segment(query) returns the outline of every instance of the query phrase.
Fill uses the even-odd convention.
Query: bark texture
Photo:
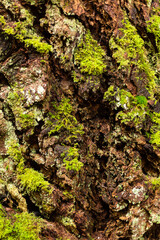
[[[22,212],[32,212],[44,219],[42,229],[39,235],[39,239],[83,240],[87,239],[104,240],[129,239],[134,240],[141,239],[148,240],[160,239],[160,154],[159,150],[160,142],[160,126],[159,77],[160,69],[159,52],[160,48],[159,33],[160,20],[159,13],[159,1],[153,0],[68,0],[0,0],[0,200],[8,217],[18,209]],[[3,239],[10,239],[7,234]]]

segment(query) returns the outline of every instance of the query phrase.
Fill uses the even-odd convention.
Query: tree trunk
[[[160,168],[160,113],[159,90],[160,62],[159,58],[160,42],[159,38],[160,14],[159,0],[130,1],[122,0],[117,1],[93,0],[1,0],[0,7],[0,158],[0,192],[1,210],[5,211],[5,216],[0,216],[11,224],[16,224],[15,218],[18,209],[21,220],[22,213],[30,213],[25,218],[39,216],[44,220],[39,231],[29,238],[21,236],[16,227],[8,232],[6,223],[0,227],[0,239],[7,239],[60,239],[64,240],[93,239],[105,240],[128,239],[160,239],[160,180],[159,176]],[[29,220],[23,226],[28,224]]]

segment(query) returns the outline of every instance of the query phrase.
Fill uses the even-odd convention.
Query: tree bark
[[[43,225],[39,237],[41,239],[61,239],[65,240],[88,239],[110,240],[123,239],[160,239],[160,201],[159,176],[160,166],[159,137],[160,111],[159,94],[159,53],[160,45],[157,27],[160,23],[159,10],[159,1],[93,0],[50,0],[1,0],[0,7],[0,154],[0,201],[9,217],[9,209],[32,212],[44,219],[45,227]]]

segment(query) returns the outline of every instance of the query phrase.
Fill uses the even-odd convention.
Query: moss
[[[41,53],[41,54],[48,53],[53,50],[51,45],[45,42],[42,42],[42,37],[38,36],[33,30],[33,22],[34,18],[33,17],[26,9],[22,8],[21,11],[21,17],[26,20],[11,23],[7,23],[4,17],[5,16],[0,16],[0,19],[1,27],[4,33],[8,35],[11,35],[19,41],[24,43],[26,47],[34,47],[37,51]]]
[[[62,224],[65,226],[74,226],[72,227],[76,228],[76,224],[74,222],[72,218],[67,217],[63,217],[62,220]]]
[[[36,50],[42,54],[52,52],[52,46],[47,43],[43,42],[41,42],[42,38],[41,37],[37,37],[33,38],[33,37],[30,39],[25,39],[24,42],[26,47],[30,47],[31,46],[35,48]]]
[[[150,17],[150,19],[147,23],[147,31],[150,33],[154,34],[157,48],[158,48],[159,53],[160,51],[160,30],[159,32],[160,17],[158,12],[158,8],[157,10],[157,13],[156,13]],[[159,10],[160,12],[160,9]]]
[[[160,147],[160,113],[158,113],[154,112],[150,114],[152,121],[152,125],[150,131],[151,132],[150,137],[150,143],[154,145],[156,147]]]
[[[18,119],[16,120],[20,123],[21,127],[22,125],[24,129],[27,128],[29,128],[35,125],[35,120],[33,112],[23,113],[25,112],[21,113],[20,112]]]
[[[49,133],[49,137],[50,135],[61,134],[62,132],[64,138],[63,142],[61,142],[62,145],[71,144],[74,142],[74,146],[73,147],[69,147],[69,149],[63,153],[62,154],[64,164],[67,170],[72,170],[79,171],[83,165],[84,164],[79,161],[79,152],[78,143],[75,144],[75,141],[77,141],[81,135],[85,134],[84,133],[82,124],[79,124],[77,120],[73,114],[74,111],[69,99],[65,98],[64,97],[58,106],[55,102],[53,105],[54,109],[54,113],[49,113],[50,120],[46,122],[46,125],[51,127],[52,128]]]
[[[78,123],[77,119],[76,119],[72,113],[73,112],[73,108],[71,104],[70,105],[70,100],[66,98],[63,98],[61,102],[58,106],[54,102],[53,106],[55,111],[55,114],[50,113],[50,119],[51,119],[47,124],[51,126],[52,128],[52,129],[49,133],[49,135],[57,133],[65,130],[66,132],[66,141],[72,143],[70,142],[74,139],[77,139],[79,136],[84,134],[83,127],[83,125]]]
[[[31,5],[36,5],[34,6],[40,5],[45,3],[45,0],[25,0],[25,2],[30,4]]]
[[[62,153],[61,156],[63,157],[63,161],[65,166],[67,170],[71,170],[78,171],[83,167],[83,163],[79,161],[79,152],[78,152],[79,150],[76,145],[74,147],[70,147],[67,151]]]
[[[12,159],[17,166],[17,172],[22,172],[24,168],[25,159],[24,158],[22,153],[22,149],[19,143],[18,144],[18,140],[12,137],[10,137],[6,143],[7,149],[7,153],[11,159]]]
[[[150,132],[146,132],[146,135],[150,138],[150,142],[155,148],[160,147],[160,113],[153,112],[148,106],[148,102],[145,96],[134,96],[129,92],[123,89],[122,89],[117,88],[116,90],[112,84],[104,94],[104,100],[109,102],[111,105],[113,109],[119,109],[120,111],[116,114],[116,120],[120,119],[121,123],[123,123],[127,125],[134,126],[138,131],[142,129],[143,125],[147,119],[151,122]],[[120,110],[122,108],[124,110]]]
[[[114,103],[115,103],[115,90],[113,85],[111,85],[108,89],[104,94],[104,95],[103,99],[110,102],[111,104]]]
[[[21,186],[22,190],[26,191],[28,194],[35,191],[42,190],[46,191],[47,193],[51,193],[50,185],[48,181],[44,180],[44,178],[43,174],[38,172],[31,168],[26,168],[25,170],[25,164],[24,166],[25,160],[25,159],[23,156],[23,150],[22,148],[16,139],[12,138],[10,138],[7,143],[7,153],[12,160],[13,158],[13,160],[17,166],[16,169],[17,177],[20,181]]]
[[[136,100],[138,105],[148,106],[146,105],[148,104],[147,100],[145,96],[136,96]]]
[[[20,162],[21,160],[23,161],[24,159],[22,155],[22,154],[19,143],[14,139],[12,138],[11,137],[8,141],[8,146],[7,155],[8,153],[10,157],[17,162]]]
[[[116,89],[112,86],[110,86],[104,95],[104,100],[108,100],[114,109],[122,108],[123,110],[118,112],[116,116],[117,121],[119,118],[123,124],[130,125],[131,125],[131,123],[140,131],[143,125],[142,124],[146,119],[146,115],[149,115],[149,110],[147,106],[147,101],[146,97],[142,96],[138,96],[134,97],[131,93],[123,89],[119,89],[119,88]]]
[[[66,190],[62,192],[64,193],[63,194],[66,200],[73,199],[74,199],[74,198],[73,194],[69,192]]]
[[[28,212],[16,214],[9,217],[8,218],[2,206],[1,204],[0,206],[0,239],[3,240],[16,240],[14,239],[21,240],[40,240],[40,234],[42,226],[42,221],[38,218],[37,218],[32,214],[26,213]]]
[[[130,22],[126,17],[124,21],[123,22],[123,28],[119,29],[122,36],[119,35],[116,39],[113,36],[110,40],[110,48],[111,48],[113,52],[113,56],[119,64],[119,68],[124,68],[128,71],[131,71],[131,67],[134,65],[136,67],[137,71],[137,76],[140,82],[140,80],[138,76],[141,73],[145,73],[147,80],[146,86],[152,98],[156,90],[156,82],[157,80],[155,72],[151,64],[147,55],[147,52],[145,48],[145,43],[143,39],[138,34],[136,29]]]
[[[75,63],[79,65],[81,73],[86,73],[90,75],[101,75],[105,70],[106,66],[104,62],[105,51],[98,45],[97,41],[93,39],[89,30],[85,36],[84,40],[81,41],[76,50],[74,55],[75,59]]]
[[[151,180],[150,180],[154,188],[157,188],[158,187],[159,189],[160,185],[160,177],[158,178],[151,178]]]
[[[52,4],[57,4],[58,6],[61,0],[51,0]]]
[[[43,190],[47,192],[51,192],[50,189],[50,185],[48,181],[44,180],[44,178],[43,174],[38,172],[31,168],[27,168],[25,169],[24,169],[23,173],[18,175],[18,179],[20,180],[20,184],[21,184],[23,190],[28,194],[29,194],[36,191]]]
[[[68,239],[60,237],[55,239],[58,240],[71,240],[67,238]]]

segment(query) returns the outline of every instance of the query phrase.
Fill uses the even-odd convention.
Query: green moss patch
[[[82,40],[78,46],[77,50],[75,52],[75,56],[74,54],[76,64],[79,65],[79,66],[81,73],[86,73],[89,75],[101,75],[105,70],[106,66],[104,60],[105,52],[97,42],[91,35],[90,31],[89,30],[85,36],[84,40]]]
[[[70,147],[67,151],[62,153],[61,156],[63,157],[63,161],[65,166],[67,170],[71,170],[78,171],[82,168],[80,167],[83,167],[83,163],[79,161],[79,152],[78,152],[79,150],[76,145],[74,147]]]
[[[40,240],[40,234],[42,226],[42,220],[39,220],[41,219],[35,217],[34,214],[30,214],[26,212],[20,213],[18,215],[18,213],[9,217],[8,218],[2,206],[1,204],[0,207],[0,239],[3,240]]]

